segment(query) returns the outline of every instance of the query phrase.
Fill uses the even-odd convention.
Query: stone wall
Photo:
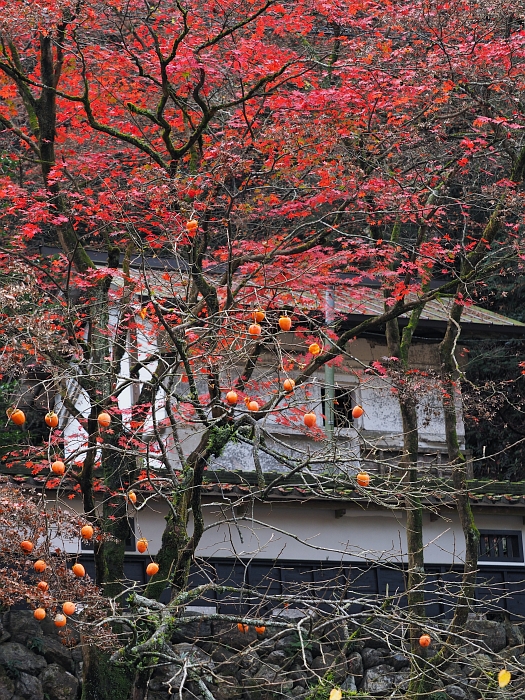
[[[82,671],[82,651],[79,645],[79,638],[69,624],[66,632],[60,634],[50,618],[38,623],[34,618],[31,610],[14,610],[2,614],[0,629],[0,700],[76,700],[80,695]]]
[[[257,634],[253,628],[242,634],[234,623],[203,621],[182,626],[172,641],[173,652],[178,661],[152,667],[148,672],[144,691],[133,696],[156,700],[170,700],[178,695],[184,677],[183,700],[209,700],[208,691],[215,700],[270,700],[281,697],[315,700],[327,698],[331,687],[337,686],[360,698],[403,698],[409,675],[409,659],[402,651],[404,644],[402,632],[385,622],[370,625],[349,640],[351,630],[330,625],[322,635],[310,640],[302,648],[297,632],[285,630]],[[82,649],[72,621],[64,631],[57,631],[51,619],[37,622],[29,610],[4,612],[0,627],[0,700],[75,700],[82,695]],[[454,656],[437,669],[430,700],[484,700],[498,697],[496,673],[505,665],[513,673],[512,690],[515,697],[525,696],[525,648],[522,630],[519,626],[479,619],[470,619],[464,636],[465,643]],[[302,617],[300,611],[282,610],[277,620],[294,623]],[[184,665],[198,669],[199,681],[184,670]]]

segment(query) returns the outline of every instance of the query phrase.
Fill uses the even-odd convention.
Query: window
[[[510,531],[492,532],[481,530],[480,534],[479,557],[480,561],[509,562],[523,562],[522,532],[518,531]]]
[[[355,404],[352,395],[352,389],[348,387],[336,387],[334,389],[334,428],[347,428],[351,426],[353,421],[352,414],[352,409]],[[326,406],[326,389],[322,386],[321,391],[322,405],[323,403],[324,424],[326,424],[326,417],[327,413]]]
[[[135,535],[134,536],[135,529],[135,525],[134,518],[128,518],[129,525],[130,529],[130,533],[127,539],[125,545],[125,551],[130,552],[128,551],[135,552],[136,550]],[[81,551],[94,551],[94,545],[92,541],[86,541],[82,540],[81,545]]]

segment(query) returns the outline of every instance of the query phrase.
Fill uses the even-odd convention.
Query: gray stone
[[[76,700],[78,692],[79,684],[78,680],[71,674],[65,671],[56,664],[51,664],[44,670],[40,676],[43,690],[49,700]]]
[[[391,666],[384,664],[366,670],[364,676],[363,682],[360,690],[365,693],[369,693],[373,695],[380,695],[390,693],[395,686],[396,676],[394,668]]]
[[[348,674],[348,670],[346,658],[342,655],[332,652],[324,654],[324,658],[321,656],[315,658],[312,663],[311,667],[313,671],[319,672],[319,675],[323,674],[329,671],[333,674],[334,681],[338,683],[344,680]]]
[[[493,671],[494,666],[494,662],[491,657],[485,654],[477,654],[469,657],[469,676],[475,678],[479,677],[485,672],[489,672]]]
[[[465,677],[465,670],[464,666],[461,666],[457,663],[449,663],[444,667],[443,672],[447,680],[453,680],[459,677]]]
[[[376,620],[366,623],[365,627],[367,635],[364,641],[364,646],[372,648],[389,648],[389,645],[400,645],[406,631],[403,625],[390,620]]]
[[[66,668],[64,669],[73,674],[74,670],[74,665],[71,652],[67,647],[65,647],[57,637],[51,637],[45,636],[42,641],[42,653],[46,661],[50,664],[54,663]]]
[[[14,680],[8,677],[4,668],[0,665],[0,700],[13,700],[15,692],[15,684]]]
[[[457,685],[452,685],[445,686],[444,691],[452,700],[469,700],[469,696],[466,690]]]
[[[47,666],[45,659],[29,650],[21,644],[16,642],[8,642],[0,646],[0,663],[6,668],[11,668],[15,670],[26,672],[33,675],[36,675]]]
[[[26,673],[21,673],[16,683],[16,693],[27,700],[44,700],[44,694],[41,681],[37,678]]]
[[[237,654],[228,650],[223,647],[219,647],[214,650],[211,655],[211,659],[216,663],[216,671],[219,676],[228,676],[233,677],[238,673],[239,667]]]
[[[183,678],[182,668],[182,664],[186,659],[193,665],[199,665],[204,672],[207,670],[215,670],[215,664],[210,655],[190,643],[183,642],[172,646],[173,650],[182,663],[170,663],[157,665],[149,684],[153,692],[167,692],[171,689],[172,692],[179,689]]]
[[[184,612],[180,621],[180,626],[175,631],[172,636],[172,643],[191,642],[200,639],[212,637],[212,630],[211,623],[206,620],[198,620],[194,622],[184,624],[184,617],[195,617],[197,614],[190,612]]]
[[[247,678],[244,685],[248,693],[249,700],[267,700],[269,693],[290,694],[293,687],[293,682],[291,678],[283,678],[283,671],[277,666],[264,663],[254,677]]]
[[[385,663],[385,657],[389,656],[389,653],[382,649],[378,648],[373,648],[365,647],[361,653],[362,661],[364,669],[368,669],[377,666],[379,666]]]
[[[505,623],[507,646],[514,647],[519,646],[523,646],[525,643],[523,632],[520,626],[510,623],[510,621],[506,620]]]
[[[78,662],[82,662],[83,660],[83,656],[82,647],[80,646],[76,646],[71,649],[71,654],[73,661]]]
[[[215,642],[227,647],[240,650],[251,644],[257,639],[257,634],[251,625],[246,633],[240,632],[236,624],[220,622],[213,622],[212,627]]]
[[[272,612],[272,617],[276,620],[285,622],[296,623],[300,622],[303,618],[308,617],[314,617],[313,613],[297,609],[291,608],[284,608],[280,609],[277,609]]]
[[[303,686],[295,685],[292,689],[289,696],[297,698],[301,698],[305,696],[305,690]]]
[[[235,677],[231,676],[224,676],[222,675],[217,678],[218,688],[212,693],[217,700],[237,700],[243,696],[243,691]]]
[[[266,663],[276,665],[282,667],[284,667],[290,658],[284,651],[280,650],[275,650],[270,653],[266,659]]]
[[[183,675],[182,672],[182,666],[174,663],[168,663],[164,664],[157,664],[148,685],[149,690],[153,692],[160,692],[165,694],[169,691],[178,690],[180,687]]]
[[[323,643],[314,640],[311,644],[311,650],[313,658],[314,658],[324,653],[332,651],[332,646],[328,644]]]
[[[405,671],[398,672],[394,674],[394,687],[399,691],[405,693],[408,689],[410,678],[410,670],[403,670]]]
[[[280,651],[284,651],[290,653],[296,650],[298,646],[298,636],[294,634],[285,636],[278,639],[275,645],[275,649]]]
[[[4,614],[3,619],[3,624],[6,630],[10,633],[11,637],[10,641],[25,644],[35,638],[39,638],[43,637],[43,629],[41,623],[34,618],[32,611],[28,610],[13,610]]]
[[[261,665],[261,660],[255,651],[241,657],[241,664],[242,668],[248,671],[249,673],[254,674],[258,671]]]
[[[410,659],[407,657],[400,653],[394,653],[389,655],[387,660],[389,665],[392,665],[396,671],[399,671],[410,666]]]
[[[348,672],[353,676],[363,677],[363,661],[362,657],[360,653],[356,651],[351,653],[347,658],[347,664]]]
[[[342,682],[340,686],[341,690],[353,692],[357,692],[357,688],[354,676],[350,675]]]
[[[476,642],[494,652],[498,652],[505,648],[507,641],[505,626],[503,623],[487,620],[468,619],[466,625],[465,630],[471,640]]]

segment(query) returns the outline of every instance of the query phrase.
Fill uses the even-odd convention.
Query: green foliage
[[[34,637],[26,641],[26,647],[30,650],[38,654],[43,655],[44,649],[43,641],[44,641],[42,637]]]
[[[21,673],[21,669],[13,662],[6,662],[4,665],[5,672],[8,677],[13,680],[19,679]]]

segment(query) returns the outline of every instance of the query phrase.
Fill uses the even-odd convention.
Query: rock
[[[158,664],[155,669],[149,682],[148,687],[152,692],[159,692],[165,695],[174,691],[178,691],[180,687],[182,679],[182,666],[174,663],[170,663],[166,664]]]
[[[389,655],[387,660],[389,665],[392,665],[396,671],[400,671],[401,669],[406,668],[410,666],[410,659],[402,654],[400,653],[394,653]]]
[[[383,695],[391,692],[395,685],[396,679],[395,671],[393,667],[385,664],[370,668],[365,671],[363,682],[360,690],[364,693],[369,693],[373,695]]]
[[[43,638],[41,647],[44,658],[50,664],[54,663],[59,665],[72,674],[75,668],[72,656],[71,650],[64,646],[57,637],[49,637],[47,636]]]
[[[293,634],[282,637],[278,639],[275,645],[275,649],[279,651],[285,651],[288,655],[292,655],[299,647],[299,642],[297,634]]]
[[[332,646],[324,643],[319,642],[314,640],[310,646],[313,658],[322,655],[322,653],[326,653],[332,651]]]
[[[324,660],[322,656],[316,657],[313,661],[311,667],[313,671],[319,672],[319,675],[329,672],[333,673],[333,678],[336,683],[341,682],[346,678],[348,671],[347,663],[346,659],[343,655],[339,655],[334,652],[329,652],[324,655]]]
[[[399,691],[403,693],[407,691],[408,689],[410,677],[410,670],[403,670],[405,671],[398,672],[394,674],[394,687]]]
[[[186,642],[190,643],[199,639],[203,639],[212,637],[212,629],[211,622],[204,620],[200,620],[190,623],[184,624],[184,617],[195,617],[195,613],[187,612],[184,612],[181,618],[180,625],[175,631],[172,636],[172,643],[177,643]]]
[[[352,652],[347,658],[347,665],[348,671],[352,676],[356,676],[360,678],[363,676],[363,658],[359,652]]]
[[[444,692],[446,692],[447,696],[453,700],[469,700],[469,696],[466,690],[457,685],[448,685],[444,687]]]
[[[225,675],[223,676],[235,677],[239,670],[239,666],[237,656],[235,653],[228,650],[223,647],[219,647],[214,650],[211,655],[211,659],[216,663],[216,670],[219,677]]]
[[[385,658],[391,655],[385,650],[378,648],[373,648],[365,647],[361,653],[363,666],[365,670],[366,669],[384,664],[385,664]]]
[[[246,680],[244,685],[245,689],[249,691],[248,696],[251,700],[267,700],[270,693],[283,694],[289,694],[293,687],[293,681],[289,678],[283,678],[283,672],[278,666],[267,664],[263,664],[255,676]]]
[[[193,644],[187,643],[181,643],[173,645],[173,650],[181,659],[187,659],[202,664],[206,664],[210,669],[214,669],[214,663],[209,654],[208,654]]]
[[[16,642],[7,642],[4,644],[0,645],[0,663],[5,668],[17,671],[23,671],[32,675],[36,675],[45,668],[47,664],[44,658],[34,653],[21,644]]]
[[[222,675],[217,678],[218,687],[213,694],[216,700],[239,700],[243,695],[243,691],[235,677],[231,676],[224,676]]]
[[[340,686],[341,690],[352,692],[357,692],[357,688],[354,676],[350,675],[342,682]]]
[[[278,666],[284,668],[290,658],[284,651],[280,650],[275,650],[269,654],[265,661],[270,664]]]
[[[307,616],[313,618],[314,616],[313,612],[311,613],[302,610],[291,608],[279,608],[272,611],[272,617],[276,620],[284,622],[297,623]]]
[[[468,619],[466,625],[465,630],[471,640],[476,642],[494,652],[498,652],[505,648],[507,641],[506,629],[504,624],[494,621],[486,620]]]
[[[41,681],[37,678],[26,673],[21,673],[16,683],[16,693],[27,700],[44,700],[44,694]]]
[[[71,674],[65,671],[56,664],[51,664],[44,670],[40,676],[40,680],[42,684],[43,691],[46,696],[46,700],[76,700],[78,692],[79,684],[78,680]]]
[[[460,666],[458,663],[449,663],[444,667],[443,672],[445,676],[445,680],[451,680],[456,679],[459,677],[465,677],[465,669],[463,665]]]
[[[0,700],[12,700],[15,693],[15,683],[13,679],[9,678],[4,668],[0,665]]]
[[[404,626],[389,620],[377,620],[366,624],[366,637],[364,637],[364,646],[372,648],[389,648],[389,645],[400,645],[406,633]]]
[[[488,655],[484,654],[477,654],[469,657],[469,676],[475,678],[479,677],[485,672],[489,672],[493,671],[494,665],[494,661]]]
[[[258,671],[261,665],[261,660],[255,651],[241,657],[241,665],[243,669],[244,669],[253,675]],[[267,663],[272,663],[271,661]]]
[[[241,650],[253,642],[257,639],[257,635],[254,629],[250,626],[247,632],[243,633],[238,630],[237,625],[232,626],[232,623],[221,623],[214,622],[212,625],[212,629],[215,642],[230,648]]]
[[[41,623],[34,618],[32,611],[28,610],[13,610],[5,613],[3,617],[3,624],[6,630],[10,633],[11,637],[10,641],[19,643],[24,645],[35,638],[42,638],[44,634]]]
[[[519,646],[523,646],[525,643],[523,632],[520,626],[509,623],[511,622],[507,620],[505,622],[506,639],[507,641],[507,646],[514,647]]]
[[[189,643],[183,642],[172,646],[173,650],[180,659],[181,663],[176,663],[158,664],[156,667],[149,684],[153,692],[173,692],[179,690],[183,677],[182,668],[182,664],[186,659],[193,664],[199,664],[201,668],[215,670],[215,664],[210,655],[199,648]]]

